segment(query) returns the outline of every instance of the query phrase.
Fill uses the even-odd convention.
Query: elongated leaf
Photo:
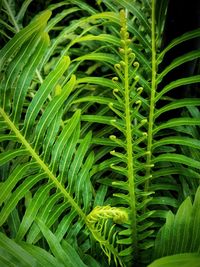
[[[37,92],[34,98],[28,108],[26,115],[24,124],[25,124],[26,133],[28,133],[33,125],[34,121],[47,97],[52,90],[57,84],[61,76],[65,71],[68,67],[70,62],[69,58],[65,57],[63,59],[54,71],[53,70],[45,80],[38,91]]]
[[[125,8],[135,16],[136,16],[139,21],[140,21],[140,25],[144,27],[145,31],[150,35],[151,31],[151,29],[146,17],[145,16],[141,11],[139,7],[137,7],[137,5],[130,4],[132,3],[126,0],[117,0],[116,2],[119,4],[124,6],[124,8]]]
[[[56,111],[61,109],[60,108],[63,106],[64,100],[65,102],[73,89],[75,84],[75,76],[72,76],[70,80],[64,87],[61,93],[52,100],[49,104],[45,110],[43,114],[38,122],[36,129],[36,136],[37,134],[36,144],[40,141],[44,133],[54,118],[56,114]]]
[[[190,52],[181,56],[177,58],[159,75],[158,76],[157,82],[160,83],[167,73],[169,72],[180,65],[192,60],[196,59],[200,57],[200,52],[199,50],[195,50],[195,51]]]
[[[70,166],[71,161],[76,150],[76,148],[78,141],[80,137],[80,127],[79,123],[75,129],[74,127],[74,132],[67,143],[63,150],[62,156],[61,156],[59,164],[60,170],[60,174],[61,172],[60,178],[61,182],[65,182],[68,175],[68,173]],[[57,158],[56,159],[57,161]]]
[[[37,215],[38,220],[39,219],[49,227],[53,226],[52,225],[52,221],[51,223],[50,221],[54,215],[55,217],[58,213],[58,209],[60,209],[60,205],[56,210],[55,212],[54,208],[54,207],[58,201],[62,199],[62,195],[59,191],[58,193],[51,195],[46,202],[40,209]],[[42,235],[40,229],[36,223],[33,223],[29,230],[29,231],[27,234],[27,242],[31,244],[35,243],[40,239]],[[68,205],[65,205],[65,209],[67,206]],[[75,210],[74,212],[76,213]],[[54,212],[52,212],[53,210]],[[53,215],[51,214],[53,213]],[[77,217],[77,214],[76,215]]]
[[[12,56],[12,54],[16,52],[16,48],[17,50],[34,32],[39,30],[44,29],[45,26],[51,14],[51,12],[49,11],[45,11],[44,13],[39,16],[29,25],[14,36],[7,44],[4,48],[1,49],[0,54],[0,67],[1,69],[4,63],[8,58],[8,57]]]
[[[78,11],[79,9],[75,7],[74,7],[72,8],[71,8],[64,10],[61,12],[60,12],[54,17],[49,21],[47,26],[46,29],[47,32],[53,29],[53,27],[61,21],[68,15],[73,13],[74,12]]]
[[[174,136],[175,137],[170,137],[162,139],[158,141],[153,144],[152,148],[155,149],[160,146],[168,144],[177,144],[185,146],[194,147],[192,148],[200,149],[200,141],[198,140],[186,137]]]
[[[33,75],[35,74],[37,66],[38,66],[46,50],[49,43],[49,36],[45,33],[41,36],[41,40],[36,48],[36,51],[29,60],[29,64],[26,65],[23,73],[18,81],[17,87],[16,87],[13,99],[13,111],[14,109],[13,115],[13,119],[14,123],[18,122],[18,121],[20,117],[25,97],[31,81],[33,79]]]
[[[73,116],[68,122],[63,130],[61,134],[54,145],[52,152],[52,160],[53,166],[52,168],[54,171],[57,170],[57,167],[59,163],[60,158],[62,154],[62,152],[65,147],[65,142],[72,134],[78,124],[80,120],[80,110],[77,110],[75,114]],[[68,147],[67,148],[68,150]],[[66,157],[66,154],[65,155]]]
[[[172,90],[180,86],[182,86],[186,85],[200,82],[200,75],[194,75],[194,76],[178,79],[177,80],[172,82],[167,85],[158,93],[157,94],[155,98],[156,103],[164,94],[165,94],[171,90]]]
[[[1,214],[0,221],[0,225],[2,225],[6,220],[11,212],[12,211],[13,211],[17,203],[24,197],[28,190],[29,190],[40,181],[45,178],[46,178],[46,175],[44,174],[39,174],[32,177],[30,178],[33,178],[28,180],[28,179],[23,182],[21,186],[16,189],[14,193],[12,193],[10,197],[7,201],[0,213]]]
[[[84,158],[87,151],[89,147],[91,139],[91,133],[89,132],[85,137],[79,147],[76,152],[76,154],[69,170],[68,175],[69,191],[75,182],[74,180],[75,180],[77,176],[82,164],[83,164],[83,158]]]
[[[49,193],[50,189],[54,186],[51,184],[50,183],[47,187],[45,183],[45,185],[40,187],[40,188],[36,193],[30,202],[29,206],[27,207],[26,212],[24,216],[20,225],[19,230],[16,236],[16,239],[17,241],[22,240],[22,239],[26,233],[30,226],[33,222],[36,216],[39,209],[46,201],[49,196]]]
[[[106,34],[101,34],[96,36],[94,35],[86,35],[82,37],[78,37],[77,39],[73,40],[71,44],[69,45],[72,45],[76,43],[76,42],[93,41],[100,41],[110,43],[114,45],[119,46],[120,44],[120,40],[117,38],[113,36]]]
[[[7,237],[2,233],[0,233],[0,262],[1,266],[21,266],[25,267],[25,266],[29,267],[33,267],[37,265],[38,263],[38,266],[41,266],[39,262],[30,254],[22,248],[16,243]]]
[[[23,178],[27,171],[27,169],[32,169],[33,171],[36,166],[36,164],[34,163],[29,163],[27,164],[22,164],[16,167],[10,175],[2,185],[1,183],[0,190],[0,204],[2,204],[6,199],[6,198],[10,196],[12,190],[19,181]]]
[[[33,0],[25,0],[22,5],[20,9],[19,13],[18,13],[16,18],[17,22],[21,22],[21,20],[22,20],[27,9],[30,4]]]
[[[200,36],[200,31],[199,29],[195,29],[195,30],[185,33],[181,36],[178,37],[171,42],[162,52],[159,56],[158,59],[163,57],[165,54],[167,52],[174,47],[179,44],[188,40],[193,40],[191,39],[196,38]]]
[[[64,250],[59,242],[53,233],[47,228],[45,224],[38,220],[37,221],[37,222],[50,247],[51,250],[58,260],[59,259],[66,267],[66,265],[70,267],[76,267],[80,266],[82,267],[86,267],[86,266],[81,260],[77,253],[70,245],[66,243],[67,249],[68,250]]]
[[[189,267],[193,266],[194,267],[198,267],[200,266],[199,261],[200,263],[200,258],[199,254],[191,253],[186,253],[182,254],[178,254],[171,256],[164,257],[154,261],[154,262],[147,266],[150,267],[176,267],[180,265],[185,267]]]
[[[112,66],[117,63],[117,61],[116,57],[111,54],[101,53],[91,53],[93,54],[89,54],[76,58],[75,61],[76,61],[93,60],[107,62],[111,64]]]
[[[159,116],[165,112],[176,109],[184,107],[193,106],[199,106],[200,104],[200,99],[182,99],[180,100],[176,101],[178,102],[173,102],[169,104],[164,106],[164,107],[160,109],[155,112],[155,118],[159,117]]]
[[[111,80],[101,77],[83,77],[85,78],[81,78],[77,80],[77,84],[81,83],[85,83],[96,84],[104,86],[111,88],[115,87],[114,86],[113,82]]]
[[[60,267],[64,267],[64,265],[54,257],[50,253],[45,250],[40,248],[41,247],[34,246],[30,244],[28,244],[24,242],[19,242],[20,246],[33,256],[36,260],[37,258],[38,265],[45,266],[56,267],[56,266]]]
[[[175,154],[169,154],[165,153],[167,154],[160,155],[154,159],[153,158],[152,163],[163,162],[163,161],[168,162],[175,162],[187,165],[195,168],[200,169],[200,162],[198,162],[198,161],[188,157],[184,155],[177,154],[173,153]]]
[[[12,150],[1,153],[0,158],[0,166],[15,158],[15,157],[27,155],[27,150],[25,149],[19,149],[15,150]]]
[[[199,226],[200,220],[200,212],[198,208],[200,203],[200,188],[198,188],[193,205],[189,196],[181,205],[178,210],[176,216],[169,212],[165,225],[161,229],[156,237],[154,255],[155,258],[159,258],[164,256],[187,252],[199,252],[200,248],[199,240],[200,232]]]
[[[200,119],[196,119],[185,117],[181,117],[183,118],[178,118],[172,119],[164,123],[159,126],[157,126],[154,130],[154,134],[158,132],[163,129],[177,127],[175,126],[190,125],[200,125]]]
[[[20,72],[29,59],[30,57],[33,53],[36,46],[40,40],[41,33],[35,32],[32,36],[32,38],[23,44],[21,48],[18,52],[16,56],[9,65],[5,73],[6,81],[2,80],[1,83],[1,106],[6,108],[10,107],[10,95],[12,96],[11,92],[11,88],[14,87],[14,83],[18,80]]]

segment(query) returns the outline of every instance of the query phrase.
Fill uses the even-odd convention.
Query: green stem
[[[3,0],[3,2],[7,10],[8,14],[9,15],[14,27],[15,27],[17,33],[18,32],[20,31],[20,29],[16,21],[11,9],[10,8],[10,7],[6,0]]]
[[[129,72],[129,63],[128,52],[128,48],[129,47],[125,46],[125,54],[124,58],[125,64],[125,84],[124,82],[125,88],[125,104],[126,124],[126,135],[127,151],[128,165],[127,163],[128,173],[129,192],[130,198],[131,218],[131,225],[133,242],[133,246],[134,256],[136,260],[137,258],[138,251],[137,224],[136,219],[137,215],[136,206],[135,185],[134,178],[134,173],[133,156],[132,137],[131,116],[130,103]]]
[[[152,0],[152,22],[151,29],[152,49],[152,72],[151,91],[150,108],[149,119],[148,132],[147,147],[147,151],[151,152],[147,155],[147,166],[146,175],[149,176],[150,176],[151,172],[151,168],[152,152],[153,129],[154,120],[155,102],[155,96],[157,84],[156,83],[157,64],[156,59],[156,49],[155,30],[155,0]],[[149,178],[145,184],[145,191],[146,193],[149,189]]]

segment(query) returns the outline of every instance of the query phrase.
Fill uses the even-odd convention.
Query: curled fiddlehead
[[[115,229],[115,224],[122,224],[127,222],[128,220],[128,216],[127,212],[123,209],[118,208],[107,205],[108,206],[97,206],[88,214],[86,219],[93,236],[99,243],[101,247],[104,252],[108,257],[109,265],[112,257],[112,255],[117,266],[118,265],[118,261],[121,266],[123,266],[123,263],[120,258],[118,254],[118,249],[116,245],[116,239],[117,233]],[[109,221],[113,220],[114,224]]]

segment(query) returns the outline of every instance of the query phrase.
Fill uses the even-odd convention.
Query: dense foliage
[[[200,49],[191,49],[170,59],[169,54],[183,45],[200,38],[200,29],[186,32],[166,45],[163,38],[168,7],[168,0],[106,0],[94,1],[91,5],[88,0],[44,1],[25,0],[25,1],[2,0],[0,26],[1,35],[0,66],[1,71],[0,92],[0,138],[1,144],[0,167],[1,174],[0,191],[0,266],[50,266],[83,267],[128,266],[172,267],[181,264],[185,266],[199,266],[200,258],[200,136],[199,132],[200,120],[198,85],[200,81],[199,67]],[[174,76],[174,70],[183,70]],[[192,66],[189,71],[184,71],[188,66]]]

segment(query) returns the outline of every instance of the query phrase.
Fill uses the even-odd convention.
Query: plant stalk
[[[131,120],[130,99],[129,77],[129,63],[128,48],[126,44],[125,46],[125,53],[124,57],[125,65],[125,80],[124,84],[125,86],[125,104],[126,126],[126,136],[127,152],[128,164],[127,162],[128,173],[129,193],[130,197],[131,219],[132,233],[133,245],[134,261],[138,262],[137,261],[138,255],[138,245],[137,228],[137,224],[136,220],[137,216],[136,205],[135,184],[133,157],[132,133]]]
[[[153,129],[154,121],[155,101],[155,96],[157,84],[156,83],[157,66],[156,55],[156,42],[155,33],[156,35],[155,28],[155,2],[157,1],[153,0],[152,1],[152,17],[151,30],[152,50],[152,70],[151,89],[150,107],[149,118],[148,130],[147,143],[147,151],[151,152],[147,155],[147,165],[146,176],[150,176],[151,172],[151,168],[152,152]],[[144,190],[147,192],[149,191],[149,187],[150,183],[149,179],[147,179]]]

